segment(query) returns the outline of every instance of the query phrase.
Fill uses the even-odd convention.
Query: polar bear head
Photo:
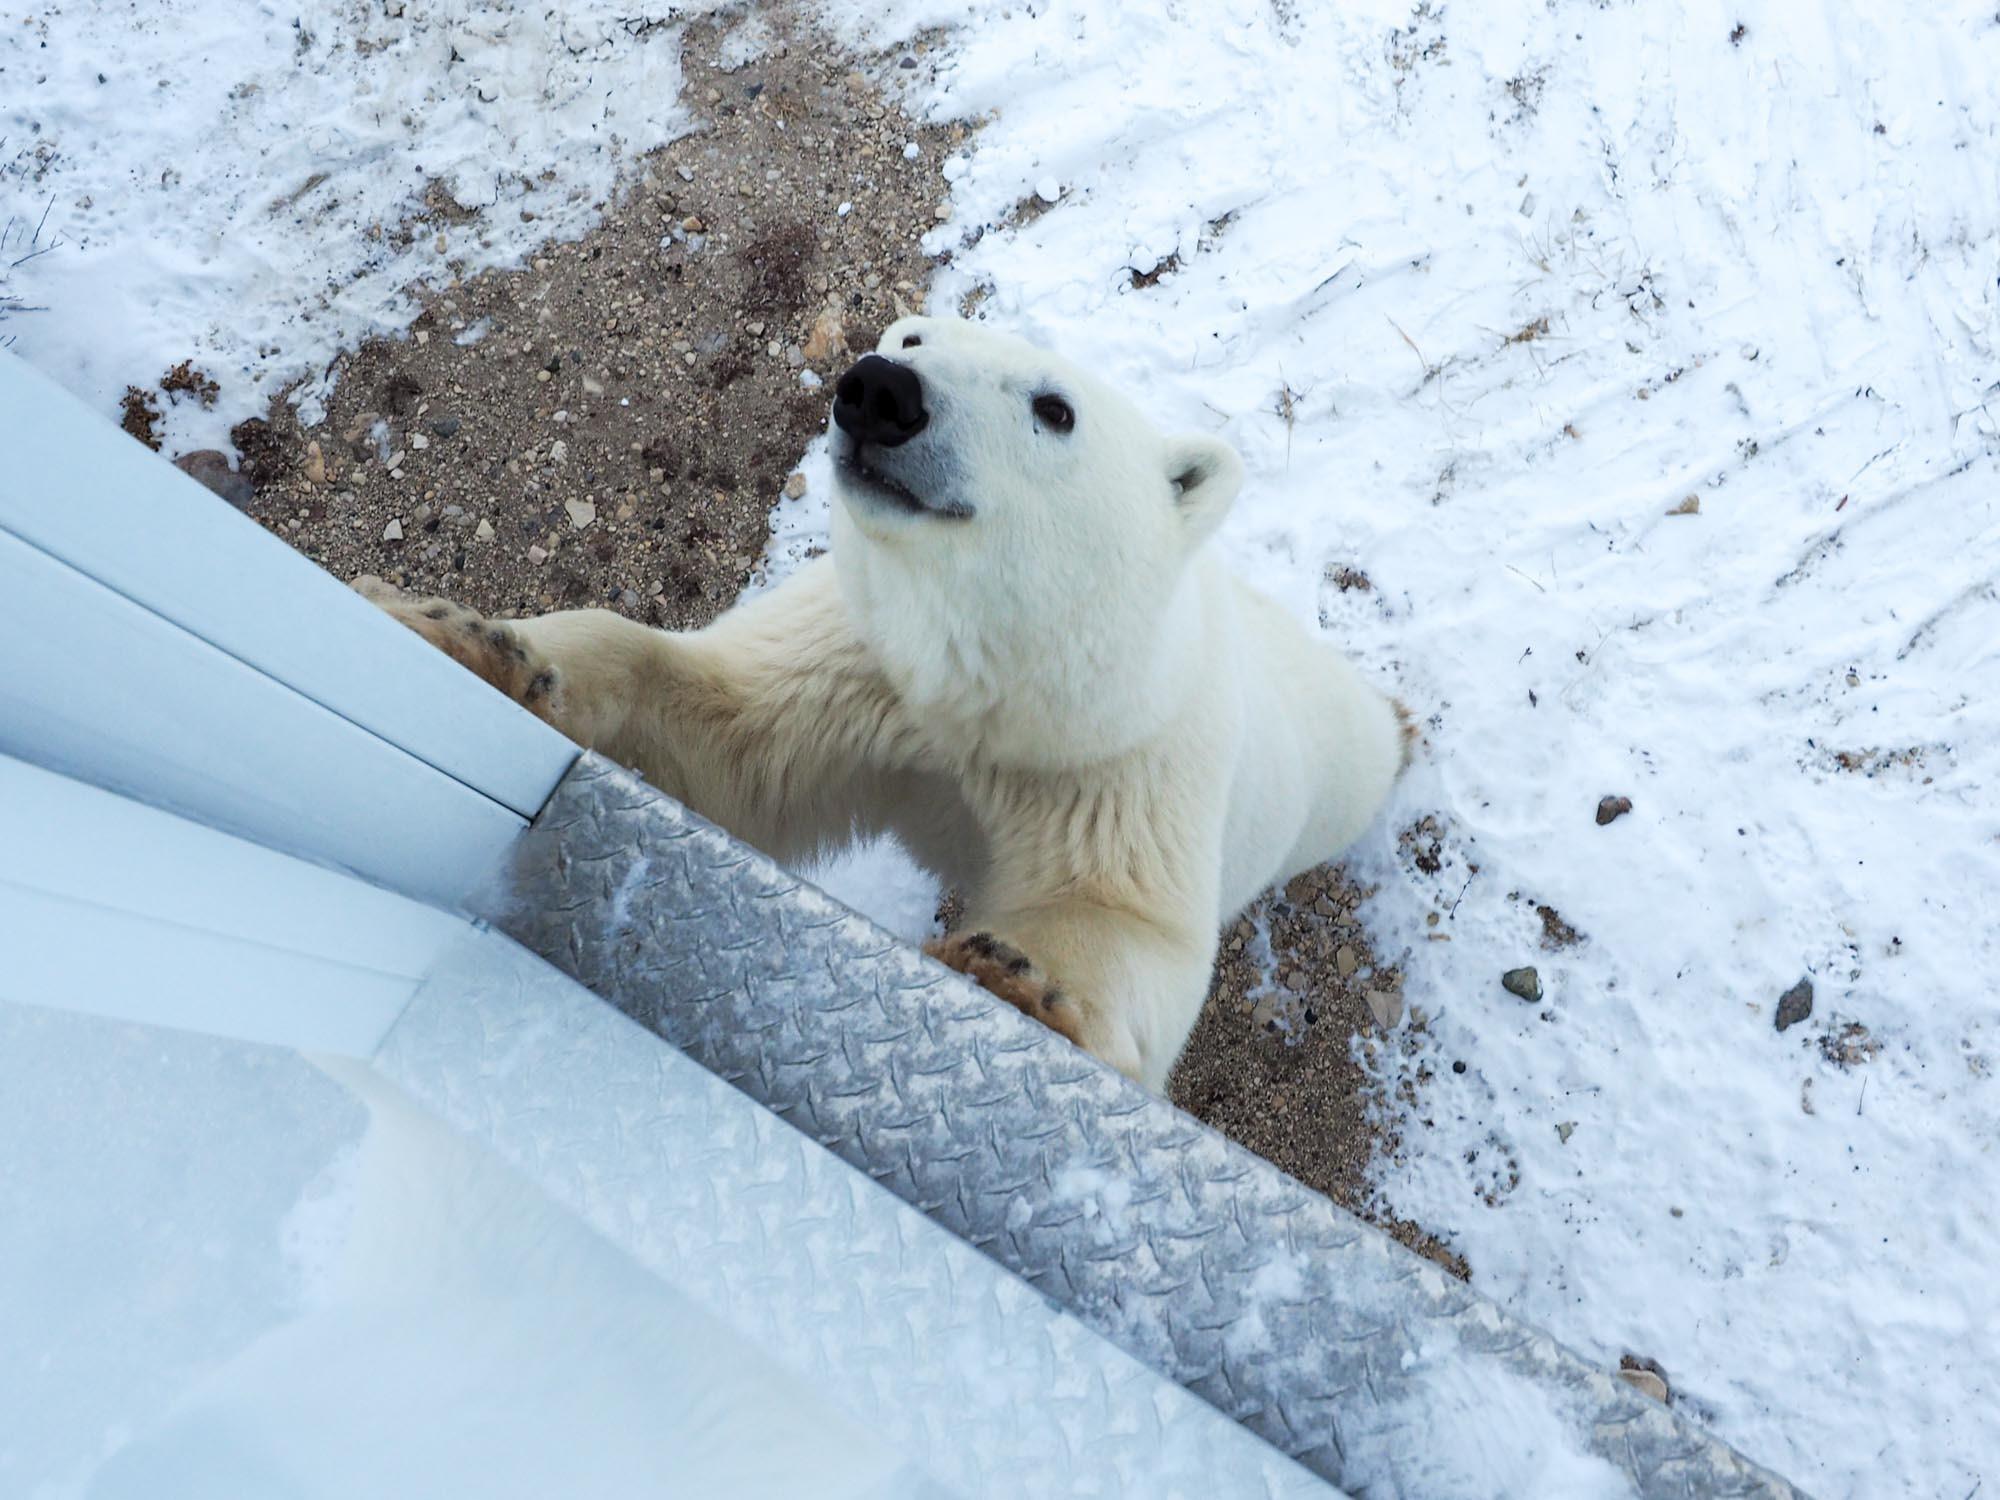
[[[1019,340],[961,320],[914,317],[898,320],[836,384],[830,436],[835,477],[834,558],[849,612],[906,697],[966,726],[988,753],[1044,764],[1113,751],[1142,738],[1176,702],[1175,676],[1191,668],[1203,633],[1203,601],[1192,561],[1241,488],[1242,464],[1228,444],[1207,435],[1163,436],[1131,402],[1067,360]]]

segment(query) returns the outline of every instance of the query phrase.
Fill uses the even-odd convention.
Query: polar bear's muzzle
[[[930,421],[921,380],[911,367],[873,353],[860,359],[836,383],[832,416],[840,435],[834,442],[836,471],[846,488],[873,504],[908,513],[962,519],[970,517],[972,508],[960,502],[939,503],[917,492],[908,481],[910,465],[893,453],[925,430]]]

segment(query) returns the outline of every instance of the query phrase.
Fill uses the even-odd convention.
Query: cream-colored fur
[[[1162,438],[1133,406],[1064,360],[971,324],[913,317],[888,328],[877,352],[916,371],[928,420],[901,446],[858,448],[837,428],[834,552],[696,633],[663,633],[598,610],[497,624],[363,580],[364,592],[581,742],[637,769],[657,786],[781,860],[799,862],[870,833],[889,831],[965,899],[962,935],[931,950],[1152,1089],[1161,1090],[1204,1002],[1220,927],[1266,886],[1336,855],[1376,815],[1407,752],[1398,710],[1332,649],[1231,575],[1203,543],[1235,499],[1242,467],[1228,447],[1209,437]],[[1055,394],[1075,413],[1067,433],[1036,415],[1034,398]]]

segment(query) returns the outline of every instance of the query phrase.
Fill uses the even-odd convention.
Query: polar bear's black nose
[[[910,367],[871,353],[854,364],[836,383],[833,416],[838,427],[858,442],[894,448],[915,436],[928,422],[920,379]]]

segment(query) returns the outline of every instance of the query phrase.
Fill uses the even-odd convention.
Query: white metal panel
[[[0,871],[0,999],[201,1031],[241,1039],[367,1057],[404,1009],[421,979],[471,926],[466,920],[18,761],[0,758],[0,807],[6,808]]]
[[[524,825],[521,816],[8,534],[0,531],[0,638],[9,644],[0,672],[0,751],[195,817],[278,849],[342,867],[424,899],[453,905],[494,870]],[[421,657],[438,655],[413,635],[384,620]]]
[[[575,758],[576,746],[397,626],[345,586],[6,352],[0,355],[0,526],[245,663],[529,818]]]

